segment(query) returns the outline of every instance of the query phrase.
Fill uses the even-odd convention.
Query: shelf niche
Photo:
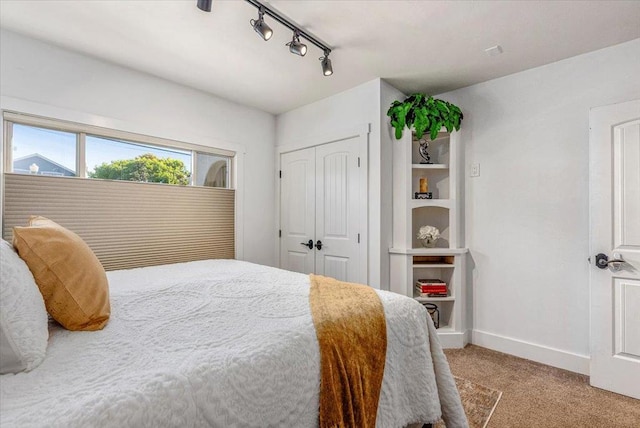
[[[438,255],[434,256],[413,256],[413,263],[414,267],[427,267],[444,266],[453,268],[455,260],[453,256],[445,256]]]
[[[445,282],[447,286],[448,290],[448,297],[455,297],[453,290],[453,270],[446,268],[432,268],[427,266],[425,267],[413,268],[413,285],[420,279],[439,279]],[[414,286],[414,297],[419,297],[419,292]]]
[[[432,303],[437,305],[439,313],[439,329],[443,330],[452,328],[453,322],[453,315],[454,301],[434,301],[427,303]],[[421,301],[420,303],[425,304]]]
[[[412,168],[412,191],[410,198],[415,199],[415,192],[419,192],[419,186],[420,178],[427,178],[428,192],[432,192],[433,199],[450,199],[449,182],[449,169],[432,169]]]
[[[440,132],[435,140],[431,140],[427,134],[423,134],[423,139],[427,141],[429,146],[426,150],[430,156],[430,162],[434,164],[442,164],[449,165],[450,161],[450,146],[449,142],[450,136],[447,132]],[[424,161],[419,152],[419,141],[413,135],[411,159],[413,164],[419,164]]]
[[[440,232],[440,238],[436,243],[436,248],[450,248],[450,237],[449,233],[450,229],[450,223],[449,209],[440,207],[420,207],[412,209],[412,248],[424,248],[421,241],[417,237],[420,227],[427,225],[436,227]]]

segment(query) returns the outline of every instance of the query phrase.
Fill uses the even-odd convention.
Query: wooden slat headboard
[[[13,226],[24,226],[31,215],[42,215],[75,232],[90,246],[106,270],[123,269],[214,258],[235,258],[234,224],[235,191],[230,189],[184,186],[61,177],[47,177],[4,173],[4,189],[3,238],[11,242]]]

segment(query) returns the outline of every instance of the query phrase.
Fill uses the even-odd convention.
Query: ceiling
[[[291,40],[291,32],[268,17],[265,21],[274,29],[274,36],[266,43],[252,30],[248,20],[257,17],[257,10],[246,2],[238,0],[214,0],[212,13],[205,13],[196,8],[196,0],[58,1],[0,0],[0,25],[4,28],[211,93],[230,100],[276,114],[316,101],[381,76],[406,94],[417,91],[436,94],[499,77],[640,37],[640,1],[341,1],[271,0],[269,5],[334,48],[331,54],[334,74],[328,78],[322,75],[319,58],[323,53],[311,44],[305,57],[293,56],[284,45]],[[484,49],[500,44],[504,52],[496,56],[489,56]]]

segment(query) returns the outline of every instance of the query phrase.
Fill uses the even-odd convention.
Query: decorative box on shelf
[[[433,193],[431,192],[415,192],[414,195],[414,199],[433,199]]]

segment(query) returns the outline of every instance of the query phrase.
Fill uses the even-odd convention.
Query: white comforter
[[[234,260],[205,261],[113,272],[109,273],[112,314],[107,326],[99,332],[71,332],[52,325],[47,355],[42,365],[29,373],[0,376],[0,427],[11,427],[313,427],[317,426],[319,375],[318,346],[308,301],[309,276]],[[385,310],[388,342],[385,371],[377,418],[377,427],[401,427],[410,423],[436,421],[443,410],[449,427],[466,426],[466,420],[445,358],[424,309],[411,299],[381,290],[380,295]]]

